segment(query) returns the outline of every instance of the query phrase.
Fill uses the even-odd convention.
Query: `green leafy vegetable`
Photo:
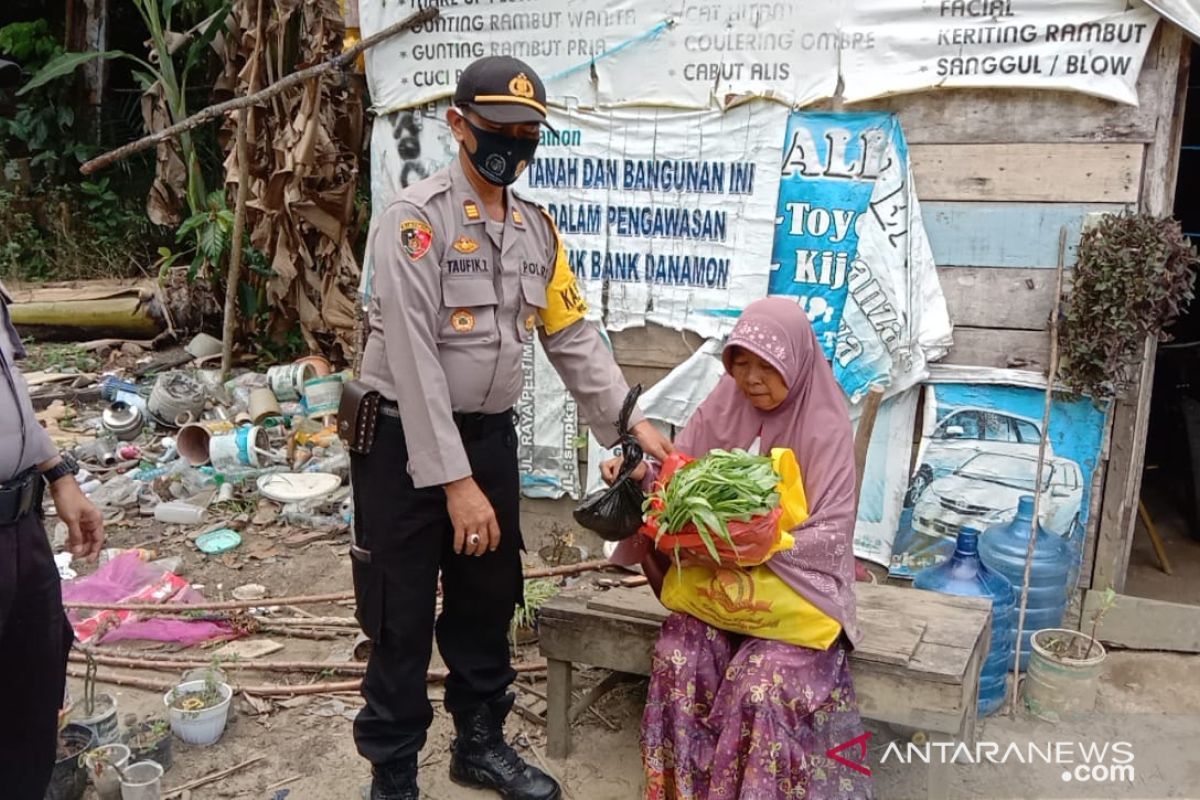
[[[747,522],[754,517],[770,513],[779,503],[776,487],[779,480],[769,456],[753,456],[742,450],[727,451],[718,449],[685,465],[672,475],[666,485],[647,497],[642,511],[657,518],[659,536],[682,533],[690,525],[694,527],[710,556],[717,562],[721,562],[714,537],[718,536],[731,547],[735,546],[728,528],[730,521]]]

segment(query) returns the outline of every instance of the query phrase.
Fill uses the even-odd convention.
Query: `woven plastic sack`
[[[841,625],[799,594],[765,565],[749,568],[713,566],[673,565],[662,581],[661,603],[671,610],[688,614],[719,629],[755,638],[775,640],[813,649],[825,650],[836,641],[841,631]]]

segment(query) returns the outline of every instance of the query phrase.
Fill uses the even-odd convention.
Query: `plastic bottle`
[[[158,504],[154,510],[154,516],[157,521],[175,524],[197,524],[203,519],[205,508],[181,501],[169,501]]]
[[[1067,603],[1069,581],[1075,559],[1073,548],[1064,540],[1039,524],[1029,584],[1029,591],[1022,634],[1021,653],[1021,670],[1026,670],[1031,650],[1031,638],[1037,630],[1060,627]],[[979,546],[980,556],[989,568],[1001,574],[1012,586],[1018,605],[1024,579],[1025,564],[1032,524],[1034,497],[1027,495],[1019,498],[1017,514],[1012,521],[989,528],[981,538]]]
[[[979,715],[984,716],[993,712],[1003,703],[1006,689],[1006,678],[1012,657],[1012,649],[1016,623],[1015,600],[1012,587],[1002,575],[987,568],[978,555],[979,531],[963,526],[958,533],[955,551],[947,562],[920,571],[914,578],[913,587],[957,596],[982,597],[991,600],[993,612],[991,641],[980,679],[978,706]]]

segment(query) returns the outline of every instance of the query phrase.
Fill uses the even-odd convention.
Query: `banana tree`
[[[177,65],[174,52],[179,48],[171,46],[181,37],[171,32],[172,15],[180,0],[131,0],[150,35],[150,61],[121,50],[82,52],[65,52],[48,62],[17,94],[24,94],[57,78],[71,73],[80,66],[95,59],[128,59],[136,64],[135,74],[144,92],[151,93],[161,90],[172,125],[188,117],[185,93],[189,74],[194,67],[201,63],[205,52],[225,26],[231,5],[228,1],[193,31],[200,34],[189,39],[182,61]],[[207,194],[194,142],[189,132],[179,135],[179,150],[186,168],[186,200],[190,214],[194,215],[206,209]]]

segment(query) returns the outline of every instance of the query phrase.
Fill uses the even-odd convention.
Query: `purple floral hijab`
[[[723,353],[726,373],[676,438],[676,447],[683,453],[697,457],[715,448],[747,448],[761,435],[761,453],[776,447],[792,448],[800,465],[809,506],[810,519],[793,530],[796,546],[771,558],[766,565],[810,602],[840,623],[852,643],[859,641],[854,590],[855,571],[852,545],[856,514],[853,433],[845,399],[803,310],[795,301],[782,298],[765,298],[748,305],[726,342]],[[767,361],[778,370],[790,390],[784,402],[773,411],[763,412],[751,406],[729,374],[733,347],[741,347]]]

